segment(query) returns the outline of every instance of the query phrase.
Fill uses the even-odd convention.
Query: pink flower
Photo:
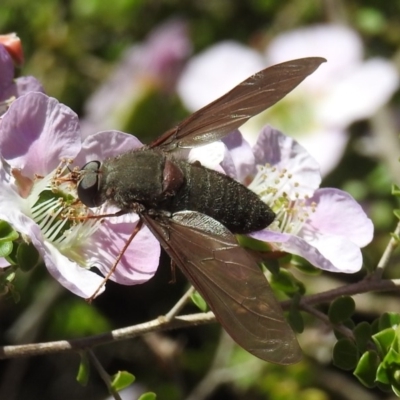
[[[390,61],[381,58],[363,59],[363,46],[360,38],[355,31],[343,26],[326,24],[302,28],[281,34],[269,43],[263,54],[241,44],[231,41],[218,43],[192,58],[188,63],[178,83],[178,92],[187,108],[192,111],[199,109],[225,93],[250,75],[268,66],[292,59],[313,56],[325,57],[327,62],[274,107],[254,118],[241,127],[241,131],[248,141],[254,144],[261,127],[268,123],[281,129],[297,139],[319,163],[323,176],[331,171],[340,160],[348,140],[347,128],[352,123],[358,120],[370,117],[387,102],[398,88],[399,78],[396,68]]]
[[[359,204],[348,194],[338,189],[328,188],[318,188],[321,180],[318,163],[296,141],[267,126],[260,133],[255,145],[252,149],[237,130],[224,140],[228,150],[221,165],[229,175],[239,180],[260,196],[260,198],[270,206],[277,215],[275,221],[264,230],[252,233],[250,236],[269,243],[273,250],[285,252],[303,257],[316,267],[333,272],[355,273],[362,267],[362,256],[360,248],[365,247],[373,238],[373,225]]]
[[[171,91],[174,87],[183,65],[191,50],[191,44],[189,40],[187,26],[182,20],[174,19],[162,24],[152,31],[144,41],[127,49],[122,58],[103,85],[90,97],[86,105],[86,116],[82,123],[83,138],[99,129],[123,129],[131,118],[133,111],[139,102],[155,90]]]
[[[136,138],[118,131],[100,132],[81,141],[78,117],[74,112],[54,99],[38,92],[26,94],[14,101],[3,118],[0,127],[0,219],[7,221],[28,241],[32,242],[41,255],[49,271],[62,285],[79,296],[91,297],[102,281],[102,277],[90,270],[95,265],[103,275],[107,273],[138,222],[137,215],[131,214],[119,218],[79,220],[73,217],[87,216],[94,213],[77,201],[76,187],[65,179],[70,173],[68,165],[72,159],[80,166],[92,159],[102,159],[142,145]],[[160,251],[160,245],[147,228],[142,228],[124,254],[111,279],[121,284],[131,285],[145,282],[153,276],[158,266]],[[100,215],[110,211],[104,208],[97,211]]]

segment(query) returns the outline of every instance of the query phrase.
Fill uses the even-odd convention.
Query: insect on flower
[[[138,214],[141,222],[131,236],[131,240],[143,224],[147,226],[193,285],[204,298],[224,328],[239,345],[261,359],[281,364],[290,364],[300,361],[301,351],[294,334],[285,319],[281,308],[257,263],[237,242],[235,234],[246,234],[265,228],[274,220],[275,214],[257,195],[238,182],[227,176],[206,168],[197,163],[191,164],[174,156],[178,150],[204,145],[220,139],[254,116],[276,103],[316,70],[325,59],[314,57],[290,61],[267,68],[250,77],[223,96],[191,115],[177,126],[169,130],[149,145],[102,161],[91,161],[83,166],[77,190],[80,199],[87,207],[97,207],[106,202],[119,208],[119,214],[134,212]]]

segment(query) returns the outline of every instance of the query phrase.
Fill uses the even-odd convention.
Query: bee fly
[[[265,69],[248,78],[223,96],[191,115],[147,146],[102,161],[89,161],[82,169],[78,189],[78,197],[87,207],[97,207],[106,202],[120,208],[122,213],[135,212],[140,216],[141,225],[145,224],[160,242],[164,249],[206,301],[218,320],[233,339],[250,353],[264,360],[280,364],[291,364],[301,360],[301,351],[294,334],[284,317],[282,310],[262,272],[253,258],[237,242],[235,234],[245,234],[265,228],[274,220],[275,214],[257,195],[230,177],[198,165],[174,158],[174,151],[203,145],[220,139],[281,99],[318,68],[325,59],[314,57],[289,61]]]

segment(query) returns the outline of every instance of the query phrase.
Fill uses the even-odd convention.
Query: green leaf
[[[290,308],[288,316],[288,321],[294,331],[298,333],[302,333],[304,330],[304,322],[303,317],[300,312],[299,309],[299,304],[301,300],[301,296],[299,294],[295,294],[292,299]]]
[[[2,258],[6,257],[10,255],[13,249],[13,242],[11,241],[0,241],[0,257]]]
[[[377,370],[380,364],[380,360],[376,352],[372,351],[367,351],[361,357],[354,372],[354,374],[359,380],[363,385],[369,388],[372,388],[376,386],[376,378]]]
[[[371,325],[367,322],[363,321],[356,326],[353,331],[355,338],[356,344],[360,352],[366,352],[368,343],[371,339],[372,333]]]
[[[132,374],[126,371],[119,371],[119,372],[111,377],[111,387],[117,391],[120,391],[125,388],[132,384],[135,380],[135,376]]]
[[[18,239],[19,235],[8,223],[2,220],[0,220],[0,242],[5,241],[13,241],[17,239]]]
[[[264,261],[260,264],[269,271],[270,271],[272,275],[278,275],[280,271],[280,264],[278,260],[276,259],[271,259],[267,261],[266,260],[262,260]]]
[[[18,265],[16,256],[18,248],[20,244],[21,243],[19,243],[15,241],[11,243],[13,243],[13,247],[11,253],[10,253],[5,257],[8,262],[12,265]]]
[[[156,400],[157,397],[155,393],[153,392],[149,392],[142,394],[139,398],[138,400]]]
[[[191,295],[191,299],[196,306],[202,311],[205,312],[209,309],[207,304],[201,295],[196,291]]]
[[[343,327],[344,326],[351,330],[352,330],[355,328],[355,324],[353,320],[352,319],[348,319],[342,322]],[[336,338],[339,340],[345,338],[349,337],[338,329],[334,329],[334,333]]]
[[[394,184],[392,185],[391,194],[395,196],[400,196],[400,187],[398,185]]]
[[[271,246],[266,242],[258,240],[248,236],[242,235],[236,235],[238,242],[241,246],[249,249],[252,250],[269,253],[271,252]]]
[[[275,288],[282,291],[288,295],[291,296],[297,293],[304,294],[305,290],[304,284],[298,280],[288,271],[283,269],[276,275],[272,275],[270,284]]]
[[[16,257],[17,263],[21,269],[26,272],[31,270],[38,264],[40,260],[40,256],[35,246],[31,243],[20,243],[17,250]]]
[[[333,363],[338,367],[344,370],[351,370],[355,368],[357,364],[358,360],[358,352],[356,347],[354,343],[348,339],[340,339],[335,345],[333,351]]]
[[[304,321],[302,316],[299,310],[297,309],[290,309],[290,310],[288,314],[288,321],[293,330],[297,333],[302,333],[304,330]]]
[[[304,273],[315,276],[315,275],[319,275],[323,272],[322,271],[321,269],[317,268],[303,258],[295,255],[294,254],[291,258],[291,265],[292,265]]]
[[[384,357],[388,353],[391,346],[395,337],[395,330],[391,328],[388,328],[372,336],[372,338],[379,351],[381,356]]]
[[[86,386],[88,382],[90,374],[90,364],[87,356],[85,352],[80,352],[81,361],[79,366],[78,373],[76,378],[78,382],[79,383],[83,386]]]
[[[400,219],[400,209],[397,209],[393,210],[393,212],[397,219]]]
[[[342,323],[346,320],[350,318],[353,314],[355,310],[355,303],[353,299],[349,296],[341,296],[333,301],[330,305],[328,312],[328,316],[332,324],[337,324]]]
[[[400,323],[400,314],[391,312],[385,312],[387,313],[382,314],[380,318],[379,319],[379,330],[381,331],[387,328],[396,328]]]

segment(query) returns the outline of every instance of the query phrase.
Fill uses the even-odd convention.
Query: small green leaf
[[[256,251],[269,253],[271,250],[271,245],[266,242],[258,240],[248,236],[242,235],[236,235],[239,244],[243,247]]]
[[[299,310],[297,309],[291,309],[288,314],[288,321],[293,330],[297,333],[302,333],[304,330],[304,321],[302,316]]]
[[[17,262],[22,271],[26,272],[31,270],[37,265],[40,260],[40,256],[35,246],[31,243],[21,243],[18,247],[16,256]]]
[[[393,210],[393,212],[397,219],[400,219],[400,209],[397,209]]]
[[[355,324],[353,320],[352,319],[348,319],[342,322],[343,327],[344,326],[351,330],[352,330],[355,328]],[[349,337],[344,333],[342,333],[339,329],[335,329],[334,327],[334,332],[335,336],[338,340]]]
[[[381,331],[387,328],[391,328],[395,329],[400,323],[400,314],[391,312],[387,312],[383,314],[382,314],[380,318],[379,319],[379,330]]]
[[[317,268],[303,258],[295,255],[294,254],[291,258],[291,265],[295,267],[304,273],[315,276],[315,275],[319,275],[323,272],[322,271],[321,269]]]
[[[376,318],[371,324],[371,329],[372,335],[373,335],[379,332],[379,318]]]
[[[328,312],[328,316],[332,324],[337,324],[342,323],[346,320],[350,318],[353,314],[355,310],[355,303],[353,299],[349,296],[341,296],[333,301],[330,305]]]
[[[281,269],[278,275],[272,275],[270,284],[275,288],[282,291],[288,295],[291,296],[297,293],[304,294],[305,290],[304,284],[298,280],[288,271]]]
[[[395,337],[395,330],[391,328],[388,328],[372,336],[372,338],[379,351],[381,356],[384,358],[389,351],[390,347],[392,344]]]
[[[157,397],[155,393],[153,392],[149,392],[142,394],[139,398],[138,400],[156,400]]]
[[[301,300],[301,295],[297,294],[295,294],[292,298],[292,299],[288,316],[288,321],[294,331],[298,333],[302,333],[304,330],[304,322],[303,317],[300,312],[299,309],[299,304]]]
[[[83,386],[86,386],[88,382],[90,374],[90,364],[87,356],[85,352],[81,352],[80,355],[81,359],[79,367],[77,376],[76,378],[78,382],[79,383]]]
[[[270,271],[272,275],[278,275],[280,271],[280,264],[278,260],[276,259],[271,259],[267,261],[265,260],[260,264],[269,271]]]
[[[119,371],[119,372],[111,377],[111,387],[117,391],[120,391],[125,388],[132,384],[135,380],[135,376],[132,374],[126,371]]]
[[[17,242],[15,240],[13,243],[13,247],[11,253],[7,256],[5,257],[8,262],[12,265],[16,265],[18,264],[17,261],[16,256],[18,248],[20,244],[20,243]]]
[[[363,321],[356,326],[353,331],[355,338],[356,344],[360,352],[365,352],[367,349],[367,345],[368,343],[371,339],[372,331],[371,326],[368,322],[364,321]]]
[[[359,380],[363,385],[369,388],[372,388],[376,386],[376,381],[375,383],[376,378],[377,370],[380,363],[380,360],[376,352],[372,351],[367,351],[361,357],[354,372],[354,374]]]
[[[8,223],[2,220],[0,220],[0,242],[5,241],[13,241],[17,239],[18,239],[19,235]]]
[[[207,304],[201,295],[196,291],[191,295],[191,299],[196,306],[202,311],[205,312],[209,309]]]
[[[358,360],[358,352],[356,347],[354,343],[348,339],[340,339],[335,345],[333,351],[333,363],[338,367],[344,370],[351,370],[355,368],[357,364]]]
[[[0,241],[0,257],[2,258],[6,257],[10,255],[13,249],[13,242],[11,241]]]
[[[400,196],[400,187],[398,185],[394,184],[392,186],[391,194],[395,196]]]

